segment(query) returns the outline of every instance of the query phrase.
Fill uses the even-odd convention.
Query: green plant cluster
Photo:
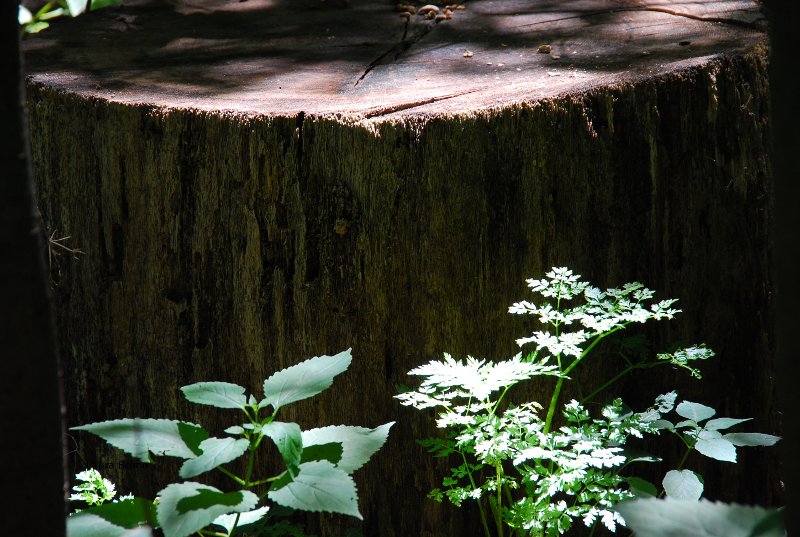
[[[49,27],[49,21],[56,18],[68,15],[74,17],[84,13],[87,9],[94,10],[117,4],[121,0],[76,0],[50,0],[33,13],[20,3],[18,10],[18,22],[25,33],[30,34],[37,33]]]
[[[584,282],[568,268],[553,268],[544,280],[528,279],[529,287],[545,299],[541,304],[520,301],[509,308],[510,313],[537,316],[541,329],[516,341],[521,346],[533,343],[537,349],[525,355],[521,353],[507,360],[490,362],[470,357],[460,362],[449,355],[409,371],[423,379],[419,388],[396,395],[402,404],[421,409],[436,408],[437,427],[445,430],[444,438],[421,441],[436,457],[452,457],[456,462],[441,484],[429,494],[435,500],[447,499],[458,507],[468,500],[478,502],[485,536],[523,535],[554,536],[567,532],[578,519],[594,529],[598,522],[613,532],[625,520],[615,508],[623,500],[658,495],[655,485],[622,471],[635,462],[658,462],[658,457],[637,454],[627,446],[629,440],[668,431],[677,435],[686,445],[686,455],[694,451],[718,460],[736,462],[736,446],[773,445],[779,438],[761,433],[726,433],[721,432],[746,420],[726,418],[710,419],[716,412],[706,405],[685,401],[675,406],[676,392],[657,396],[654,406],[642,412],[633,412],[617,397],[601,407],[599,416],[592,417],[586,406],[621,378],[635,370],[669,364],[688,370],[693,377],[701,378],[692,362],[713,357],[713,352],[701,344],[633,362],[621,344],[620,354],[624,367],[588,396],[560,404],[561,391],[575,368],[592,356],[599,343],[615,333],[650,320],[670,319],[680,311],[672,307],[676,300],[651,301],[655,293],[637,282],[603,291]],[[664,476],[663,493],[672,498],[697,500],[702,493],[702,479],[693,472],[682,469],[686,456],[677,469]],[[520,381],[552,378],[553,391],[547,408],[536,402],[512,403],[506,395]],[[681,420],[673,424],[665,417],[674,410]],[[557,424],[557,412],[563,417]]]
[[[119,419],[72,428],[92,433],[143,462],[152,462],[152,455],[185,459],[178,473],[184,481],[168,485],[158,493],[156,502],[140,498],[127,498],[115,503],[104,503],[114,496],[113,485],[86,473],[90,486],[80,489],[77,499],[88,502],[90,507],[70,516],[68,520],[69,537],[119,537],[129,530],[145,526],[160,528],[165,537],[185,537],[189,535],[232,536],[243,526],[254,533],[278,535],[269,530],[269,511],[276,505],[295,510],[339,513],[360,518],[353,472],[362,467],[385,443],[393,421],[372,429],[345,425],[330,426],[303,431],[298,424],[277,420],[279,410],[289,404],[317,395],[332,385],[334,377],[347,369],[352,359],[349,349],[336,355],[315,357],[275,373],[264,381],[262,399],[246,394],[244,387],[224,382],[201,382],[180,388],[186,399],[193,403],[243,412],[245,421],[225,429],[226,437],[213,437],[199,424],[163,419]],[[286,470],[272,476],[256,475],[258,457],[265,439],[275,444]],[[235,490],[226,492],[191,479],[213,470],[223,473],[235,483]],[[245,475],[236,475],[224,465],[246,456]]]
[[[676,316],[675,300],[653,301],[654,292],[635,282],[601,292],[565,268],[553,268],[543,280],[529,279],[527,285],[544,299],[539,303],[520,301],[509,308],[510,313],[536,316],[539,329],[516,342],[536,348],[506,360],[456,359],[449,354],[409,371],[422,379],[420,386],[395,396],[404,405],[434,412],[443,436],[419,441],[435,456],[451,458],[453,466],[429,497],[458,506],[475,501],[486,537],[524,536],[552,537],[566,533],[577,523],[613,531],[627,524],[643,537],[745,537],[779,537],[781,530],[780,511],[712,503],[703,499],[703,477],[684,467],[691,452],[721,461],[736,462],[738,447],[774,445],[780,438],[769,434],[729,431],[749,419],[717,417],[713,407],[679,399],[675,390],[657,396],[651,407],[637,413],[607,391],[619,380],[636,370],[667,365],[680,368],[700,380],[697,364],[715,354],[702,344],[650,356],[640,336],[614,338],[615,345],[606,345],[618,357],[619,371],[600,381],[590,394],[561,402],[563,388],[579,364],[607,355],[600,343],[632,325]],[[319,356],[277,372],[263,382],[263,398],[246,395],[244,387],[225,382],[201,382],[180,388],[191,403],[241,411],[246,419],[225,429],[226,437],[212,437],[200,424],[164,419],[119,419],[72,428],[92,433],[143,462],[152,462],[152,455],[184,459],[179,474],[183,481],[166,486],[154,501],[128,496],[117,499],[114,485],[92,469],[80,473],[71,499],[88,505],[68,518],[69,537],[129,537],[147,527],[160,528],[165,537],[255,535],[278,537],[302,537],[302,529],[278,517],[281,511],[335,512],[360,518],[353,473],[384,445],[393,422],[372,429],[339,425],[302,431],[298,424],[277,420],[281,407],[317,395],[331,386],[335,376],[349,368],[352,358],[349,350],[333,356]],[[660,462],[659,458],[633,449],[634,440],[662,434],[675,436],[684,446],[684,456],[657,486],[631,472],[635,462]],[[532,381],[551,381],[553,388],[547,407],[535,401],[514,402],[511,391],[518,383]],[[284,469],[275,475],[256,475],[265,438],[277,448]],[[236,483],[233,491],[223,491],[193,480],[210,471],[219,471]],[[244,456],[245,474],[237,475],[225,465]],[[732,527],[747,528],[747,532],[726,532]]]

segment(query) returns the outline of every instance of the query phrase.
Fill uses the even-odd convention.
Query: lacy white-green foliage
[[[152,462],[152,455],[185,459],[179,471],[180,478],[190,479],[213,470],[221,471],[236,483],[238,489],[228,493],[195,481],[170,484],[159,492],[157,503],[135,497],[111,504],[102,504],[114,496],[114,485],[92,473],[78,474],[86,484],[75,497],[94,506],[71,516],[68,521],[69,537],[116,537],[144,525],[160,527],[166,537],[185,537],[192,534],[230,536],[243,526],[264,535],[291,535],[268,530],[266,519],[270,506],[263,503],[267,500],[293,510],[340,513],[360,518],[352,473],[366,463],[384,444],[393,422],[372,429],[340,425],[302,431],[298,424],[276,421],[277,415],[282,406],[314,396],[331,386],[334,377],[347,369],[352,361],[349,349],[334,356],[319,356],[275,373],[264,381],[262,400],[246,394],[244,387],[224,382],[201,382],[180,388],[185,397],[193,403],[227,409],[239,409],[247,420],[224,430],[230,436],[215,438],[199,425],[166,419],[120,419],[72,428],[91,432],[143,462]],[[256,453],[265,437],[274,442],[287,470],[270,477],[255,477]],[[246,473],[241,477],[222,466],[247,455]],[[208,525],[216,529],[204,530]]]
[[[117,492],[115,485],[109,480],[103,477],[96,469],[90,468],[75,475],[75,480],[79,482],[72,487],[74,492],[69,498],[70,501],[84,502],[89,506],[101,505],[111,501],[117,502],[132,499],[132,495],[126,495],[116,499]]]
[[[534,343],[535,351],[503,361],[489,361],[468,357],[464,362],[445,354],[442,361],[432,361],[409,372],[423,378],[420,387],[395,396],[403,403],[419,409],[436,408],[436,426],[446,430],[445,438],[420,442],[438,457],[456,456],[458,463],[429,496],[440,501],[446,498],[457,506],[468,500],[478,501],[485,535],[490,536],[488,507],[496,536],[502,537],[508,526],[510,535],[559,535],[569,530],[577,519],[592,527],[597,521],[612,531],[625,521],[613,507],[623,499],[657,494],[655,486],[639,478],[619,474],[631,462],[660,460],[654,457],[634,455],[624,447],[629,438],[669,431],[680,436],[687,448],[720,460],[735,461],[735,445],[772,445],[778,438],[756,433],[723,433],[718,432],[746,420],[722,418],[701,423],[715,414],[712,408],[684,401],[675,408],[676,392],[660,395],[651,409],[635,414],[618,397],[602,408],[599,416],[593,418],[584,405],[632,370],[669,364],[686,369],[697,379],[701,375],[689,362],[711,358],[714,353],[702,344],[659,356],[654,360],[632,361],[622,349],[632,343],[623,341],[619,354],[627,366],[582,401],[572,400],[562,407],[563,422],[559,428],[552,428],[563,384],[600,341],[634,323],[671,318],[680,311],[672,307],[676,300],[651,301],[655,293],[637,282],[604,291],[589,285],[566,268],[554,268],[544,280],[528,279],[529,287],[545,299],[544,303],[516,302],[509,313],[536,315],[542,328],[516,342],[521,346]],[[535,377],[552,378],[556,383],[547,409],[537,402],[513,404],[504,399],[510,387]],[[701,479],[686,469],[687,474],[668,474],[663,485],[670,496],[701,495]],[[663,417],[674,410],[684,419],[674,424]],[[672,484],[694,478],[694,487]]]

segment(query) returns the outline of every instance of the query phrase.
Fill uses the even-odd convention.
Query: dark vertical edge
[[[767,2],[771,44],[770,75],[772,149],[773,172],[775,187],[775,222],[773,233],[775,244],[776,317],[777,345],[777,376],[781,399],[782,421],[784,440],[780,443],[783,457],[782,477],[786,488],[786,518],[789,535],[800,535],[800,460],[797,455],[800,451],[800,420],[797,415],[800,404],[800,390],[796,389],[800,378],[797,361],[800,351],[800,340],[797,336],[797,327],[800,322],[800,280],[798,272],[800,265],[800,182],[800,160],[796,157],[800,146],[800,132],[797,127],[797,119],[800,114],[796,81],[797,54],[800,49],[800,36],[795,28],[800,18],[800,6],[795,2],[772,0]]]
[[[0,425],[3,431],[0,453],[3,483],[3,512],[15,515],[3,517],[1,533],[5,535],[37,535],[56,537],[65,536],[66,489],[62,396],[60,386],[60,370],[55,341],[50,292],[44,258],[45,238],[34,200],[27,122],[24,109],[24,92],[16,2],[1,2],[0,7],[0,71],[3,83],[0,87],[0,126],[3,142],[0,147],[0,235]],[[26,516],[33,509],[36,516]]]

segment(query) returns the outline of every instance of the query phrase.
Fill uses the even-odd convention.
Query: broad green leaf
[[[133,536],[133,531],[138,530],[140,525],[148,524],[153,525],[155,519],[153,503],[148,500],[139,498],[135,498],[91,507],[69,516],[67,520],[67,537],[110,537]],[[142,532],[139,537],[150,536],[148,528],[141,528]]]
[[[331,512],[349,515],[361,519],[358,509],[356,488],[353,479],[343,471],[335,467],[329,461],[317,461],[300,464],[300,474],[293,480],[280,487],[269,491],[268,496],[271,500],[281,505],[295,509],[313,512]]]
[[[351,348],[334,356],[322,356],[313,358],[277,372],[264,381],[264,393],[265,399],[259,403],[259,409],[270,405],[276,410],[284,405],[314,396],[331,386],[334,377],[347,369],[352,361]]]
[[[336,466],[349,474],[361,467],[383,446],[387,439],[390,429],[395,422],[390,422],[373,429],[354,426],[331,426],[309,430],[302,433],[303,445],[308,446],[332,443],[340,443],[342,447],[342,455]]]
[[[187,460],[180,469],[179,475],[185,479],[190,478],[211,470],[219,466],[227,463],[239,457],[247,451],[249,444],[249,440],[241,438],[237,439],[231,438],[208,438],[199,445],[202,454],[194,459]]]
[[[237,435],[238,435],[242,434],[245,430],[242,426],[236,425],[237,426],[232,426],[225,429],[224,432],[228,434]]]
[[[295,423],[271,422],[263,425],[261,429],[264,435],[270,438],[276,445],[284,461],[291,476],[296,477],[298,472],[303,449],[303,441],[300,427]]]
[[[703,484],[697,475],[693,472],[689,470],[672,470],[667,473],[662,482],[666,496],[680,500],[691,500],[696,501],[702,496],[703,488]]]
[[[18,24],[22,25],[30,23],[33,19],[33,15],[28,9],[21,5],[19,5],[18,10]]]
[[[699,501],[648,498],[622,502],[615,507],[622,514],[629,529],[633,530],[637,537],[784,537],[784,530],[777,511],[754,507],[733,504],[713,503],[703,500]]]
[[[232,383],[222,382],[200,382],[180,388],[187,400],[191,402],[221,408],[237,408],[242,409],[247,406],[247,399],[245,395],[245,388]]]
[[[118,4],[122,0],[92,0],[91,9],[93,11],[97,9],[114,5]]]
[[[657,489],[653,483],[637,477],[628,477],[624,480],[629,484],[631,491],[635,496],[640,498],[645,497],[655,497],[658,493]]]
[[[150,454],[186,458],[194,458],[201,453],[199,449],[199,444],[208,437],[208,433],[199,425],[178,421],[162,419],[142,419],[134,418],[109,421],[74,427],[70,429],[86,431],[101,437],[110,444],[128,453],[144,462],[152,462]]]
[[[213,487],[195,482],[184,482],[186,483],[171,484],[158,493],[160,498],[157,508],[157,518],[165,537],[186,537],[211,524],[218,516],[234,512],[244,512],[253,510],[258,502],[258,497],[250,491],[243,491],[224,493]]]
[[[736,462],[736,450],[734,445],[728,440],[724,438],[703,438],[702,433],[694,446],[697,451],[706,456],[717,460],[731,462]]]
[[[153,503],[147,499],[139,498],[132,498],[130,499],[107,503],[91,507],[80,512],[82,513],[87,512],[97,515],[114,524],[128,529],[137,527],[144,524],[148,524],[153,525],[155,520],[155,513]]]
[[[722,436],[736,446],[772,446],[782,438],[780,437],[762,433],[729,433]]]
[[[79,15],[84,12],[87,4],[86,0],[66,0],[70,15],[74,17]]]
[[[235,523],[239,527],[257,522],[265,516],[269,510],[269,507],[265,506],[255,510],[236,514],[219,515],[212,523],[225,528],[230,533],[232,530]],[[237,524],[237,516],[239,516]]]
[[[713,416],[717,412],[712,408],[701,404],[688,401],[683,401],[675,409],[678,414],[683,417],[696,422],[700,422]]]
[[[670,431],[674,430],[675,427],[670,421],[662,419],[656,419],[651,424],[654,428],[659,429],[665,429]]]
[[[342,457],[343,451],[342,443],[333,442],[329,443],[308,446],[304,446],[301,459],[301,463],[316,461],[326,460],[335,465],[338,464]]]
[[[704,426],[705,430],[723,430],[731,427],[738,424],[751,420],[752,418],[739,419],[731,418],[716,418],[708,421]]]

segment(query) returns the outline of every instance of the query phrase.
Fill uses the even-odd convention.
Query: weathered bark
[[[5,2],[0,5],[0,103],[0,167],[3,172],[0,182],[0,426],[3,436],[0,446],[0,473],[3,484],[0,502],[3,506],[2,533],[8,535],[43,535],[61,537],[65,535],[66,485],[63,416],[59,366],[47,273],[43,255],[46,242],[35,207],[27,124],[24,109],[24,92],[16,2]]]
[[[526,297],[525,277],[538,276],[553,265],[567,265],[603,287],[639,279],[664,297],[680,297],[683,316],[654,332],[656,350],[670,341],[707,342],[720,356],[704,367],[705,380],[694,384],[675,371],[624,384],[625,395],[642,404],[676,386],[685,398],[711,404],[723,415],[755,417],[755,430],[775,432],[769,227],[772,193],[766,149],[768,96],[764,40],[756,31],[714,23],[714,35],[698,45],[702,58],[680,46],[643,56],[640,49],[605,57],[607,70],[574,63],[587,76],[570,78],[565,65],[550,89],[535,81],[553,64],[540,64],[529,78],[507,72],[514,90],[459,75],[471,94],[436,100],[445,90],[411,80],[421,69],[445,76],[442,62],[417,66],[401,58],[396,67],[375,67],[373,89],[350,86],[361,72],[351,65],[375,54],[348,50],[348,74],[348,86],[317,86],[294,102],[268,86],[269,72],[237,94],[188,88],[169,48],[151,49],[150,61],[116,50],[121,65],[105,76],[95,71],[105,60],[80,45],[73,64],[57,63],[45,44],[30,44],[31,58],[39,69],[30,86],[36,171],[48,224],[68,235],[86,255],[60,258],[54,269],[71,407],[70,424],[127,416],[184,417],[217,426],[225,420],[182,402],[177,387],[198,380],[228,380],[257,391],[268,373],[307,357],[353,348],[354,363],[328,394],[287,411],[304,425],[348,423],[370,426],[397,419],[387,447],[357,476],[366,535],[478,535],[477,520],[425,499],[425,493],[439,483],[446,465],[430,459],[414,441],[434,433],[429,419],[396,404],[391,397],[409,369],[444,352],[501,358],[517,351],[514,340],[532,330],[524,320],[505,313],[512,302]],[[728,468],[690,461],[705,474],[708,497],[769,505],[779,500],[775,455],[763,450],[742,451],[739,464]],[[481,7],[499,4],[474,1],[468,34],[496,60],[523,48],[502,32],[480,39]],[[108,472],[126,489],[152,493],[175,473],[138,470]],[[434,55],[449,39],[463,60],[456,24],[418,42]],[[87,465],[121,459],[81,436],[75,438]],[[286,52],[299,68],[279,72],[312,79],[319,63]],[[119,39],[132,42],[169,41],[169,30],[155,29]],[[582,380],[608,376],[610,364],[589,364]],[[273,59],[273,37],[249,55]],[[343,524],[325,516],[320,530],[326,535]],[[198,45],[196,52],[231,55],[230,50]],[[559,39],[570,42],[597,37],[588,31]],[[679,18],[695,32],[711,23]],[[536,385],[528,394],[541,399],[549,386]],[[527,63],[541,63],[537,53],[527,49]],[[393,79],[399,89],[380,98]],[[163,26],[180,22],[160,13]],[[123,17],[150,15],[132,8]],[[411,101],[409,88],[426,98]],[[245,76],[236,70],[233,86]]]

